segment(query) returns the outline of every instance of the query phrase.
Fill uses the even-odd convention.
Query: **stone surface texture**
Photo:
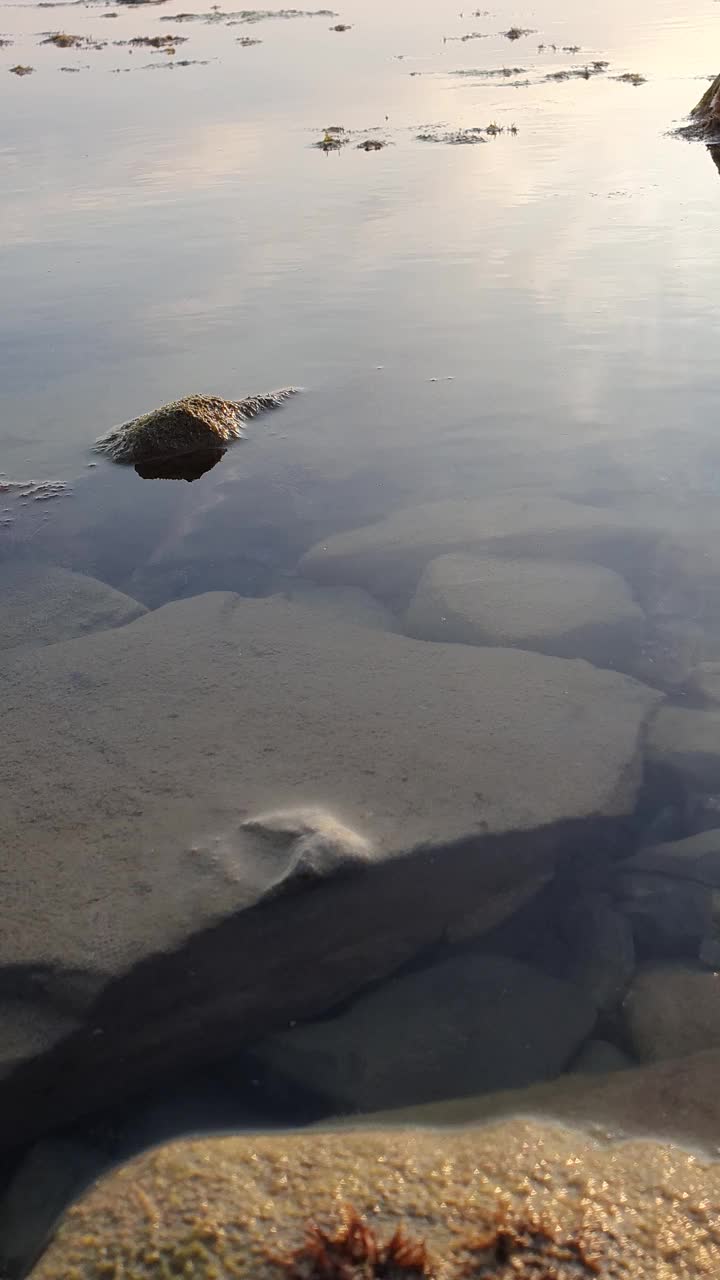
[[[327,1096],[331,1102],[360,1112],[511,1086],[521,1086],[560,1073],[595,1024],[596,1005],[573,984],[562,982],[505,957],[465,955],[399,978],[358,1000],[340,1016],[284,1032],[255,1047],[256,1056],[284,1075]]]
[[[482,500],[444,500],[401,509],[378,523],[330,536],[309,549],[301,561],[301,571],[311,579],[361,586],[382,597],[412,593],[426,564],[440,555],[460,551],[509,556],[594,562],[631,573],[648,564],[657,535],[649,525],[626,514],[551,497],[510,494]]]
[[[0,565],[0,651],[47,645],[93,632],[123,626],[146,613],[144,605],[92,577],[50,564],[14,560]]]
[[[402,1223],[411,1236],[425,1239],[438,1280],[452,1280],[468,1274],[467,1238],[492,1228],[500,1208],[510,1223],[537,1215],[559,1239],[579,1234],[595,1268],[580,1266],[574,1253],[543,1272],[561,1280],[599,1273],[625,1280],[681,1280],[717,1275],[720,1265],[720,1166],[676,1147],[643,1142],[609,1146],[583,1134],[524,1120],[450,1133],[408,1130],[232,1137],[181,1142],[153,1151],[105,1178],[66,1217],[53,1244],[31,1274],[37,1280],[96,1280],[101,1266],[130,1280],[149,1280],[165,1268],[168,1274],[190,1274],[197,1280],[233,1275],[238,1280],[276,1280],[288,1272],[269,1257],[301,1248],[310,1221],[334,1233],[343,1223],[343,1206],[350,1204],[384,1240]],[[522,1274],[522,1255],[500,1257],[492,1273],[501,1280]]]
[[[674,706],[662,707],[651,727],[648,738],[648,758],[653,764],[663,767],[684,784],[703,790],[714,791],[720,789],[720,708],[697,710]]]
[[[439,557],[426,566],[407,612],[405,630],[410,635],[429,640],[523,648],[567,658],[584,658],[601,667],[627,668],[635,660],[644,629],[644,614],[634,600],[626,582],[614,571],[598,565],[458,553]]]
[[[625,1001],[624,1014],[628,1037],[638,1060],[649,1061],[677,1058],[709,1049],[720,1049],[720,972],[690,969],[677,965],[664,964],[646,968],[638,972]]]
[[[0,965],[36,975],[31,994],[41,1027],[48,1007],[88,1019],[81,1032],[45,1066],[14,1075],[0,1126],[3,1141],[16,1141],[55,1120],[157,1078],[172,1064],[204,1062],[299,1019],[314,1018],[453,933],[476,935],[500,922],[576,842],[582,827],[631,812],[641,777],[644,727],[658,695],[626,677],[588,665],[520,651],[430,644],[375,630],[342,625],[291,603],[215,593],[170,604],[125,627],[39,649],[6,654],[0,664],[5,704],[0,764],[5,784]]]

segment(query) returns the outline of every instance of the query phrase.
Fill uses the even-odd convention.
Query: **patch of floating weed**
[[[17,65],[9,69],[11,73],[20,77],[29,75],[33,73],[35,69],[31,66],[18,64]]]
[[[385,148],[388,144],[384,141],[379,139],[365,139],[365,140],[357,144],[357,148],[369,152],[378,151]]]
[[[517,75],[527,74],[527,69],[518,67],[503,67],[505,68],[487,70],[477,69],[460,69],[447,73],[454,77],[477,77],[510,78]]]
[[[261,44],[262,40],[246,36],[236,37],[236,43],[240,44],[243,47],[252,47]]]
[[[294,9],[272,10],[245,10],[221,12],[219,8],[215,7],[208,12],[202,13],[184,12],[172,15],[163,15],[160,21],[196,21],[208,23],[224,23],[228,25],[251,24],[274,18],[281,19],[291,19],[307,17],[322,17],[333,18],[338,16],[333,10],[323,9],[309,11]]]
[[[490,33],[472,32],[460,36],[455,36],[443,37],[443,43],[454,41],[467,42],[472,40],[488,38]]]
[[[514,124],[507,126],[501,126],[492,121],[488,126],[445,131],[438,129],[426,129],[416,135],[416,139],[423,142],[442,143],[449,145],[472,145],[486,143],[489,137],[495,137],[505,133],[517,136],[518,130]]]
[[[50,44],[59,49],[71,49],[78,48],[99,50],[106,47],[106,42],[98,41],[88,37],[61,32],[45,33],[45,38],[39,43],[44,44]]]
[[[625,73],[611,78],[619,82],[631,84],[635,86],[641,85],[647,82],[646,77],[645,77],[639,73]]]
[[[8,38],[0,38],[0,48],[10,47],[13,44],[13,40]]]
[[[509,40],[514,41],[534,33],[533,29],[529,29],[512,26],[507,30],[499,33]]]
[[[336,32],[341,33],[346,32],[351,30],[352,28],[351,24],[338,23],[330,28],[330,30]]]
[[[580,79],[589,80],[595,76],[604,74],[607,70],[610,64],[606,61],[594,61],[582,67],[564,70],[548,73],[545,77],[546,80],[559,82],[574,79]]]
[[[324,129],[322,138],[312,144],[314,148],[322,150],[326,152],[333,151],[337,151],[349,144],[350,138],[346,130],[341,126],[331,126]]]

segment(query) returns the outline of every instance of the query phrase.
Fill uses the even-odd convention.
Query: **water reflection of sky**
[[[312,404],[282,422],[294,439],[262,447],[312,459],[312,449],[367,460],[368,452],[424,450],[435,465],[439,439],[477,453],[478,440],[542,438],[547,448],[579,448],[601,439],[676,428],[703,433],[716,419],[715,350],[711,317],[717,174],[704,150],[664,136],[702,91],[716,6],[702,0],[679,15],[670,2],[567,16],[564,4],[463,19],[430,3],[386,6],[374,1],[340,6],[353,31],[340,37],[323,17],[236,27],[183,24],[179,57],[213,59],[204,67],[143,69],[164,55],[110,47],[100,52],[37,47],[38,32],[60,27],[115,40],[176,29],[159,19],[173,8],[125,11],[103,20],[101,7],[5,7],[2,30],[19,34],[1,60],[33,63],[33,77],[0,76],[0,136],[5,172],[0,259],[5,299],[0,322],[4,470],[71,475],[83,468],[85,446],[102,428],[191,388],[232,395],[293,381],[309,387]],[[417,125],[487,123],[516,123],[520,133],[474,149],[416,143]],[[322,156],[308,146],[324,124],[338,122],[353,130],[381,126],[395,145],[380,153]],[[544,73],[587,58],[608,58],[613,72],[641,71],[649,82],[638,89],[607,79],[542,83]],[[529,68],[529,88],[446,76],[446,70],[511,64]],[[539,32],[513,44],[500,37],[442,44],[442,37],[476,29],[496,33],[515,21]],[[581,55],[537,53],[538,42],[582,45]],[[264,42],[244,50],[234,40],[248,32]],[[89,66],[78,75],[60,74],[59,65]]]

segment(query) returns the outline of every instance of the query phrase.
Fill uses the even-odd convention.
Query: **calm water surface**
[[[65,481],[70,491],[48,503],[3,499],[2,556],[23,565],[31,554],[93,575],[152,606],[217,589],[266,596],[293,576],[299,556],[317,540],[431,499],[493,497],[510,491],[571,499],[692,529],[716,528],[720,465],[716,314],[718,173],[706,149],[669,136],[719,68],[713,64],[720,10],[715,0],[610,0],[603,5],[501,3],[477,17],[441,0],[342,0],[337,20],[319,16],[236,25],[162,21],[179,7],[82,4],[45,8],[24,2],[0,7],[0,33],[15,42],[0,51],[0,156],[4,181],[0,223],[0,480]],[[233,397],[288,384],[305,389],[279,413],[258,420],[219,465],[194,484],[148,481],[91,454],[94,437],[115,424],[193,390]],[[56,29],[111,42],[176,30],[187,38],[175,55],[123,46],[61,50],[38,42]],[[494,121],[506,131],[481,146],[420,142],[417,133],[486,126]],[[329,155],[312,146],[335,123],[352,132],[352,145]],[[608,72],[589,78],[547,79],[548,74],[607,60]],[[662,804],[654,797],[642,821],[658,820],[663,836],[687,833],[676,817],[662,829]],[[621,1043],[613,1014],[595,1034]],[[354,144],[379,136],[389,145],[368,155]],[[512,42],[499,33],[515,24],[536,32]],[[613,78],[628,71],[647,78],[637,87]],[[17,62],[35,67],[24,79],[8,73]]]

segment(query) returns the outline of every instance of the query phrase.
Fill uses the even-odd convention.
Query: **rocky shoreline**
[[[217,1126],[238,1101],[241,1124],[413,1108],[471,1106],[509,1087],[570,1099],[599,1081],[636,1081],[672,1062],[714,1064],[720,1033],[714,983],[720,952],[720,766],[716,680],[720,651],[720,567],[711,533],[661,529],[644,517],[566,500],[510,494],[483,502],[444,502],[401,510],[374,525],[328,536],[304,554],[292,587],[264,599],[214,591],[152,609],[107,585],[44,560],[0,564],[7,627],[0,637],[9,854],[2,867],[4,927],[0,941],[0,1129],[6,1198],[41,1167],[64,1168],[54,1143],[69,1143],[71,1176],[50,1175],[51,1220],[82,1181],[132,1150],[139,1117],[166,1092],[177,1097],[176,1119],[149,1139],[182,1129],[182,1104],[208,1070],[223,1083]],[[0,1254],[11,1277],[22,1275],[35,1246],[9,1247],[0,1196]],[[681,1071],[668,1083],[674,1115],[685,1114]]]

